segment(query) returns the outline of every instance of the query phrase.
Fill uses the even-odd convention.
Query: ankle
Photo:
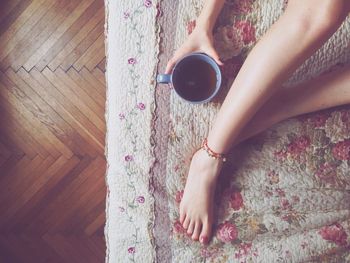
[[[221,170],[224,164],[225,163],[221,160],[223,159],[215,159],[209,156],[206,151],[202,148],[199,148],[195,154],[195,160],[196,164],[194,165],[197,165],[201,167],[206,171],[213,176],[217,177]]]
[[[219,161],[226,162],[226,154],[217,152],[212,149],[208,144],[208,138],[204,138],[204,139],[201,145],[201,149],[202,149],[206,152],[208,156]]]

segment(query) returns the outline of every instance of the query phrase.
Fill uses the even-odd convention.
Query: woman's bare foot
[[[204,149],[200,148],[192,157],[192,158],[184,192],[180,205],[180,222],[187,231],[187,234],[192,236],[192,240],[200,240],[201,243],[206,243],[210,240],[213,218],[213,206],[216,183],[217,178],[220,173],[223,163],[221,159],[214,159],[207,154]]]

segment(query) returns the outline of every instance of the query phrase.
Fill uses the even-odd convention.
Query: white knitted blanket
[[[213,229],[213,241],[205,247],[187,237],[178,221],[181,192],[184,188],[189,166],[188,159],[198,147],[209,130],[224,98],[219,96],[215,101],[201,105],[184,103],[167,85],[155,83],[156,73],[163,73],[167,61],[192,30],[205,0],[106,0],[107,90],[107,122],[106,153],[108,164],[106,179],[108,189],[105,232],[107,245],[106,262],[306,262],[350,262],[350,106],[343,106],[290,119],[282,122],[233,149],[227,166],[223,171],[217,188],[216,201],[216,219]],[[282,13],[286,3],[280,0],[227,0],[214,29],[215,45],[225,64],[223,71],[224,81],[224,90],[228,90],[247,54],[258,40]],[[349,17],[326,44],[302,65],[285,84],[290,85],[345,66],[350,60],[350,19]]]

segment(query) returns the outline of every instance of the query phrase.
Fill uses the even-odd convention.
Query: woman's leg
[[[208,136],[208,145],[216,152],[228,152],[244,126],[246,125],[257,111],[294,71],[336,31],[348,13],[350,5],[347,0],[310,0],[306,1],[298,0],[290,0],[285,12],[260,40],[249,54],[233,84],[217,116],[212,129]],[[200,237],[203,244],[207,241],[211,234],[214,189],[221,165],[208,157],[204,151],[197,151],[192,158],[184,193],[180,206],[180,221],[195,241]]]
[[[298,67],[318,49],[323,45],[326,40],[337,30],[350,10],[345,8],[347,0],[310,0],[306,1],[300,0],[290,0],[285,12],[279,19],[268,31],[255,46],[249,54],[231,87],[216,118],[212,128],[208,135],[208,146],[217,152],[222,153],[229,151],[241,130],[248,122],[258,110],[268,99],[291,75]]]
[[[303,114],[317,111],[345,104],[350,104],[350,66],[337,71],[323,75],[299,84],[293,87],[280,89],[263,105],[246,126],[242,130],[233,145],[236,145],[245,140],[263,131],[274,124],[286,119]]]

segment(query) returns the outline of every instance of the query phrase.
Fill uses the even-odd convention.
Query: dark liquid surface
[[[177,66],[174,72],[173,81],[177,91],[179,95],[189,100],[194,101],[199,101],[204,100],[211,96],[214,92],[216,88],[216,73],[213,67],[208,63],[204,61],[199,58],[194,58],[182,61],[182,63]]]

